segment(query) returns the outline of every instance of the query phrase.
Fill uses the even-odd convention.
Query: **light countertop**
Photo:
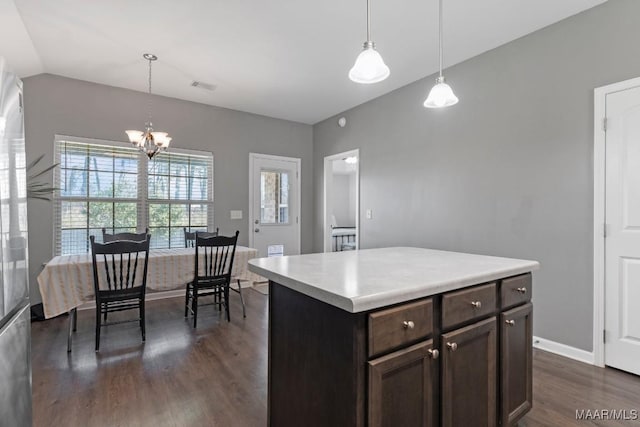
[[[536,270],[541,266],[534,261],[407,247],[386,248],[254,259],[249,261],[249,270],[273,281],[311,297],[353,313],[371,310],[394,304]]]

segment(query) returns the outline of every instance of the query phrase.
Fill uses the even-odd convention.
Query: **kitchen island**
[[[249,270],[269,279],[269,329],[268,418],[271,426],[483,426],[514,425],[531,407],[532,325],[531,272],[539,267],[538,262],[415,248],[400,247],[295,256],[254,259],[249,262]]]

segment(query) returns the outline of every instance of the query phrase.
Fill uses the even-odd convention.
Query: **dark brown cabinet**
[[[429,427],[434,425],[433,400],[434,379],[438,379],[437,368],[438,350],[433,350],[432,341],[430,340],[409,347],[368,362],[369,377],[368,414],[369,426],[374,427]]]
[[[503,426],[515,425],[520,418],[532,407],[532,353],[531,349],[533,312],[531,302],[522,306],[509,310],[501,314],[500,318],[501,340],[501,418]]]
[[[441,403],[442,425],[446,427],[455,426],[465,427],[471,425],[479,427],[485,426],[492,427],[496,425],[496,392],[497,378],[496,374],[497,358],[497,332],[496,317],[487,319],[442,335],[441,339],[442,357],[442,398]]]
[[[526,273],[361,313],[350,313],[272,282],[270,287],[269,372],[269,418],[271,426],[343,427],[388,426],[439,426],[512,427],[530,410],[532,401],[532,336],[531,273]]]

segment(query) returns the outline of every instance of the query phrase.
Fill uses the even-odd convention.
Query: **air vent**
[[[212,84],[202,82],[198,81],[193,81],[191,84],[192,87],[194,87],[209,91],[214,91],[216,88],[216,86]]]

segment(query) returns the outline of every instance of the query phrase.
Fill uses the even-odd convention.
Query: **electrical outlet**
[[[371,209],[367,209],[366,212],[366,218],[368,219],[372,219],[372,211]]]

